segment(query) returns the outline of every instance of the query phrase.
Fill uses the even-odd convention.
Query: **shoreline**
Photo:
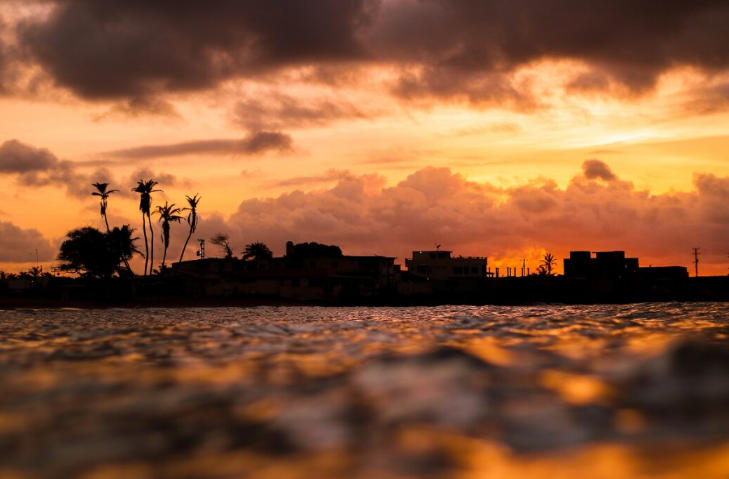
[[[619,305],[661,303],[665,304],[672,303],[726,303],[726,300],[707,299],[701,300],[626,301],[578,302],[552,302],[536,301],[497,303],[487,302],[443,301],[399,302],[390,303],[352,304],[339,304],[323,302],[287,300],[278,298],[226,298],[190,299],[152,298],[142,300],[119,302],[57,300],[46,298],[6,298],[0,298],[0,311],[27,310],[60,310],[65,309],[88,310],[121,309],[174,309],[197,308],[251,308],[263,306],[274,307],[372,308],[383,307],[398,308],[452,306],[502,306],[506,307],[563,306],[578,306]]]
[[[97,309],[148,309],[161,308],[170,309],[193,308],[223,308],[227,307],[242,308],[248,308],[262,306],[328,306],[323,304],[308,302],[251,298],[186,299],[151,298],[144,300],[117,302],[89,301],[72,301],[43,298],[0,298],[0,311],[8,311],[22,309],[80,309],[84,310]]]

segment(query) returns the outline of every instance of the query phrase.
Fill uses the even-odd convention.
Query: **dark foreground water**
[[[605,478],[728,478],[729,470],[729,305],[704,303],[603,306],[368,308],[265,307],[248,309],[30,310],[0,311],[0,477],[154,478],[158,477],[273,478]]]

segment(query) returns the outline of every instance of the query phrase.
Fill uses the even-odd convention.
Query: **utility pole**
[[[205,239],[199,239],[198,241],[200,245],[197,255],[201,259],[205,259]]]
[[[200,263],[202,269],[200,279],[201,277],[201,285],[200,283],[201,291],[201,296],[205,298],[205,273],[206,265],[204,261]],[[201,260],[205,260],[205,239],[198,239],[200,247],[197,253]]]
[[[698,247],[694,247],[693,250],[694,260],[695,272],[695,276],[698,277],[698,268],[699,260],[698,256],[702,253],[699,253],[700,248]]]

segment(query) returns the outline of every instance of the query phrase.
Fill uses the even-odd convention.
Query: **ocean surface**
[[[101,478],[482,478],[729,478],[729,304],[686,303],[592,306],[357,308],[284,307],[188,309],[25,310],[0,311],[0,478],[64,477]]]

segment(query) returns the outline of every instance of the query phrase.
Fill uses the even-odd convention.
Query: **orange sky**
[[[651,13],[622,2],[584,12],[570,0],[555,1],[548,13],[537,0],[522,0],[502,9],[494,1],[321,0],[305,5],[299,0],[279,0],[279,8],[248,2],[221,2],[213,8],[193,3],[174,8],[160,2],[9,1],[0,5],[0,269],[16,271],[34,265],[36,247],[43,264],[51,265],[65,233],[76,226],[102,224],[90,182],[107,181],[123,192],[110,199],[110,221],[140,227],[136,199],[129,191],[138,179],[156,178],[164,191],[153,199],[183,204],[185,195],[202,194],[200,238],[227,231],[236,250],[253,241],[264,241],[279,255],[287,239],[340,244],[346,254],[385,254],[405,258],[410,251],[440,245],[461,255],[487,255],[492,266],[516,265],[525,256],[534,269],[545,250],[562,258],[571,250],[623,249],[646,265],[691,265],[691,247],[702,247],[701,274],[727,274],[729,214],[723,213],[729,194],[729,48],[721,40],[729,11],[720,1],[690,7],[676,0]],[[178,256],[185,230],[175,227],[170,256]]]

